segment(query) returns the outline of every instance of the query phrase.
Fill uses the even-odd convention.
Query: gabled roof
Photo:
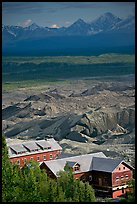
[[[73,173],[79,173],[86,172],[94,170],[97,171],[108,172],[112,173],[116,168],[118,165],[122,163],[131,169],[135,169],[132,166],[128,165],[125,161],[121,160],[114,159],[106,157],[103,152],[97,152],[99,153],[95,153],[89,154],[81,155],[70,157],[59,159],[48,161],[41,162],[40,165],[44,164],[43,163],[53,172],[55,176],[59,176],[56,174],[60,171],[64,171],[64,167],[68,161],[69,165],[73,167],[77,162],[80,166],[80,170]]]
[[[109,172],[113,172],[116,168],[116,167],[122,163],[123,164],[129,168],[131,169],[135,169],[130,165],[126,163],[126,162],[121,159],[121,160],[109,158],[109,157],[104,158],[100,157],[101,158],[97,157],[94,157],[92,161],[92,170],[100,171]]]
[[[135,169],[135,168],[126,162],[124,161],[120,162],[132,170]]]
[[[123,160],[117,160],[109,158],[105,157],[107,158],[97,157],[93,157],[92,164],[91,164],[92,166],[92,170],[107,172],[113,172],[114,170]]]
[[[23,147],[24,145],[29,151],[38,150],[41,148],[34,142],[25,142],[27,143],[23,143]]]
[[[99,157],[107,157],[102,153],[104,152],[100,152],[96,153],[89,154],[74,156],[72,157],[59,159],[47,161],[42,162],[40,165],[44,163],[45,163],[48,168],[53,172],[55,176],[59,176],[56,174],[60,171],[63,171],[67,161],[72,162],[78,163],[80,166],[80,171],[78,172],[87,172],[92,170],[92,160],[94,156]]]
[[[44,140],[40,140],[35,143],[38,144],[38,147],[39,145],[42,149],[46,149],[51,148],[51,146],[48,141]]]
[[[27,152],[26,148],[21,144],[17,144],[19,145],[11,145],[10,147],[14,152],[18,154],[19,153],[23,152]]]
[[[18,143],[14,143],[14,140],[12,143],[8,142],[7,142],[9,157],[12,158],[28,155],[34,154],[35,151],[35,154],[44,152],[48,152],[56,150],[62,150],[62,148],[54,138],[50,138],[46,140],[36,140],[30,141],[30,140],[26,142],[27,141],[21,141],[23,140],[16,142]],[[49,148],[50,147],[52,148]]]

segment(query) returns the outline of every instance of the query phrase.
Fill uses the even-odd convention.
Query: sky
[[[63,27],[63,26],[67,27],[71,25],[73,23],[80,18],[84,20],[86,22],[90,22],[106,12],[110,12],[117,16],[121,18],[125,18],[129,16],[130,15],[135,15],[135,2],[2,2],[2,24],[7,25],[17,25],[25,27],[30,25],[33,23],[35,23],[40,26],[47,27]]]

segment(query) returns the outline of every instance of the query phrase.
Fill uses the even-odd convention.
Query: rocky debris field
[[[107,147],[109,153],[115,152],[118,154],[129,155],[124,150],[123,145],[130,145],[130,147],[134,147],[135,141],[135,88],[134,77],[128,76],[130,77],[125,77],[115,80],[104,79],[72,80],[66,83],[46,85],[42,87],[26,88],[19,89],[15,91],[3,92],[2,99],[2,129],[7,138],[34,139],[53,137],[60,142],[60,144],[64,145],[64,152],[78,154],[101,150],[105,151]],[[131,156],[133,157],[133,150]],[[111,148],[111,152],[109,147],[109,145]]]

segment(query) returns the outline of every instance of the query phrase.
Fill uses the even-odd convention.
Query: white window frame
[[[89,181],[92,181],[92,175],[89,175]]]
[[[19,159],[16,161],[18,166],[19,164],[20,166],[20,159]]]
[[[37,161],[40,161],[40,156],[37,156]]]
[[[44,162],[46,159],[46,155],[44,155],[43,158]]]
[[[28,159],[24,158],[24,164],[26,164],[27,160]]]
[[[119,180],[119,176],[117,176],[116,179],[117,182]]]

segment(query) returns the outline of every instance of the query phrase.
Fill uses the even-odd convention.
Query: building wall
[[[132,171],[127,167],[123,164],[120,164],[114,171],[113,173],[112,171],[112,185],[113,187],[126,184],[127,182],[128,181],[132,179]]]
[[[115,198],[122,195],[123,194],[125,194],[127,192],[132,192],[132,189],[128,188],[124,188],[126,189],[120,189],[112,192],[112,198]]]
[[[91,184],[92,184],[92,180],[93,176],[92,175],[92,171],[88,171],[90,172],[85,172],[81,173],[79,179],[80,177],[80,180],[84,181],[82,182],[87,181]],[[78,174],[74,174],[76,175],[74,176],[78,178]]]
[[[115,185],[113,182],[114,186],[112,186],[113,176],[114,178],[118,175],[129,175],[129,179],[133,178],[132,177],[132,172],[130,169],[126,168],[123,169],[123,167],[125,166],[121,165],[112,173],[95,171],[84,172],[80,173],[79,172],[75,172],[74,177],[83,181],[89,181],[89,182],[93,187],[95,191],[96,195],[103,196],[108,196],[114,198],[118,197],[116,196],[121,196],[121,195],[126,193],[127,191],[131,191],[127,185],[124,185],[125,183],[124,181],[123,187],[122,184],[115,186]],[[56,178],[55,176],[47,166],[43,164],[42,166],[41,164],[41,169],[46,169],[47,174],[52,178]],[[118,171],[119,167],[121,169]],[[115,187],[114,189],[112,188]]]
[[[117,190],[112,193],[112,198],[115,198],[122,195],[122,189],[118,190]]]
[[[80,178],[85,176],[85,173],[81,172],[83,173],[78,173],[74,174],[74,178],[78,179],[78,178],[82,179]]]
[[[60,155],[61,151],[59,150],[53,150],[55,151],[45,152],[35,153],[30,155],[18,156],[19,157],[10,158],[10,161],[13,163],[17,163],[17,164],[21,166],[19,167],[23,167],[25,163],[25,160],[28,161],[32,159],[39,162],[50,160],[55,159]],[[44,161],[44,156],[46,156],[46,158]],[[50,156],[51,154],[52,156],[52,157]]]
[[[40,169],[44,169],[49,177],[55,179],[57,178],[54,174],[48,167],[44,162],[40,165]]]
[[[98,171],[93,171],[92,174],[93,179],[92,180],[93,185],[97,187],[111,187],[112,185],[111,173]]]

